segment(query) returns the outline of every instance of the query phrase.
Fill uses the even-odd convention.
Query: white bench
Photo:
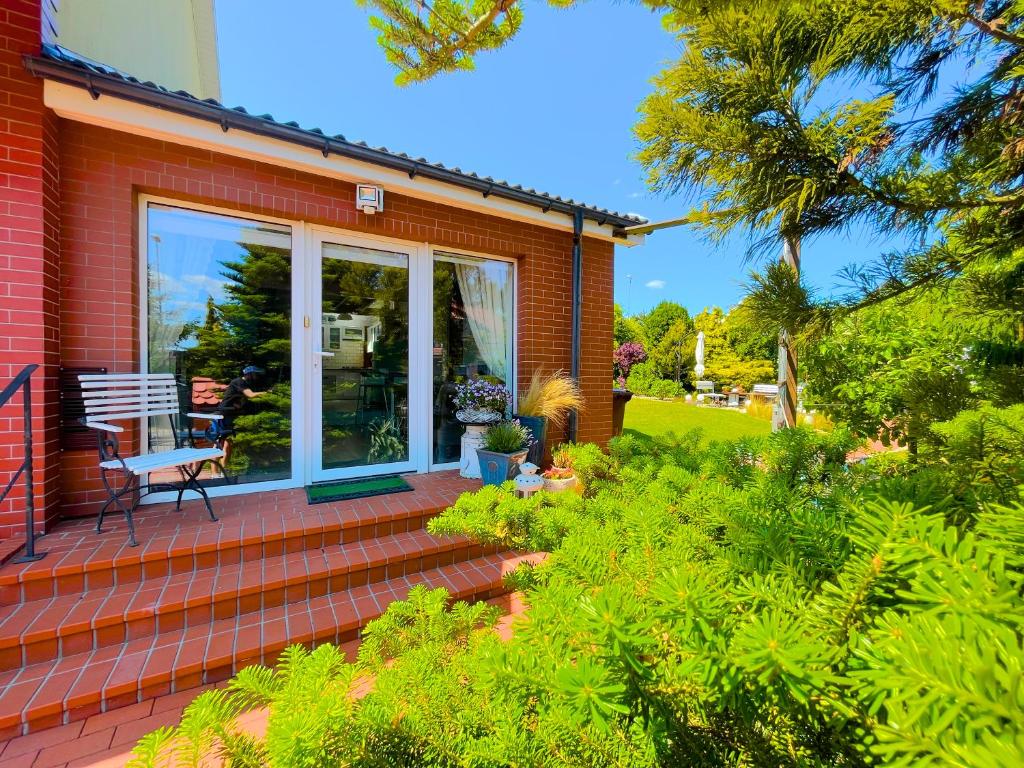
[[[721,405],[725,401],[727,396],[721,393],[714,392],[715,383],[711,381],[702,380],[695,383],[697,394],[696,402],[701,403],[706,401],[715,406]]]
[[[138,505],[145,487],[147,493],[152,492],[151,485],[141,485],[141,478],[151,472],[163,469],[178,469],[181,481],[162,481],[155,486],[177,490],[176,509],[180,510],[182,496],[188,489],[197,492],[203,499],[212,521],[216,521],[208,495],[197,478],[206,462],[219,463],[225,454],[221,448],[196,448],[191,439],[191,422],[187,431],[189,445],[184,445],[174,420],[181,415],[177,382],[172,374],[89,374],[79,376],[85,414],[82,421],[86,426],[97,430],[101,478],[110,497],[101,509],[96,529],[100,533],[104,516],[112,504],[124,513],[128,524],[130,546],[137,546],[132,515]],[[128,457],[120,456],[118,435],[126,430],[109,422],[125,420],[134,421],[167,415],[175,443],[173,450]],[[206,413],[186,413],[187,419],[220,419],[222,415]],[[110,482],[110,473],[120,475],[119,487]],[[130,496],[130,503],[125,504],[125,498]]]
[[[752,390],[751,395],[761,397],[767,400],[772,400],[778,396],[778,384],[754,384]]]

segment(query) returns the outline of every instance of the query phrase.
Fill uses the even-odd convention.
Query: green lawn
[[[624,432],[635,432],[654,436],[673,432],[680,434],[696,428],[702,429],[706,440],[728,440],[745,436],[769,434],[771,430],[769,422],[755,418],[731,409],[706,407],[698,407],[682,400],[666,401],[635,398],[627,403],[624,422]]]

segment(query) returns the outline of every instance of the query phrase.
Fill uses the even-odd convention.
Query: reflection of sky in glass
[[[195,344],[193,339],[179,341],[180,331],[185,324],[204,320],[209,299],[218,304],[226,299],[224,265],[242,258],[247,254],[242,244],[262,245],[289,250],[291,246],[291,232],[290,227],[150,204],[148,215],[148,252],[149,300],[152,351],[186,348]]]

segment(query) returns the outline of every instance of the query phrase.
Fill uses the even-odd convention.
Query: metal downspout
[[[572,292],[571,375],[576,383],[580,383],[582,321],[582,242],[584,218],[582,209],[578,208],[573,209]],[[574,410],[569,413],[568,426],[568,438],[570,442],[576,442],[578,427],[578,413]]]

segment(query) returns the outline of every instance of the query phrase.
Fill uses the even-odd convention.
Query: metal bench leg
[[[110,497],[101,509],[96,528],[96,533],[102,533],[102,525],[104,517],[111,504],[115,505],[125,516],[129,532],[129,545],[133,547],[137,546],[132,514],[139,503],[139,499],[135,494],[135,484],[138,478],[132,474],[127,475],[121,488],[115,491],[109,483],[106,470],[101,470],[101,477]],[[131,503],[127,507],[121,499],[130,492],[132,496]]]
[[[211,502],[206,491],[198,481],[197,478],[207,461],[204,460],[190,466],[180,466],[178,469],[183,478],[183,482],[178,491],[178,509],[180,509],[180,503],[182,495],[185,490],[191,489],[196,491],[203,499],[212,522],[217,522],[218,520],[213,511]]]

